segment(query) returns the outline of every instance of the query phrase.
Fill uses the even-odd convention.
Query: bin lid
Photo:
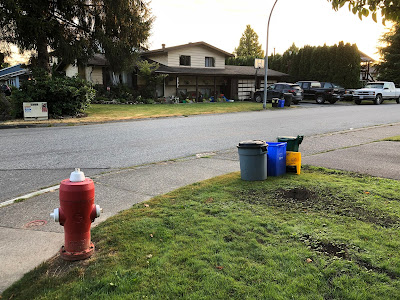
[[[265,141],[261,140],[249,140],[240,142],[238,143],[240,144],[236,147],[243,148],[259,148],[263,147],[268,146]]]

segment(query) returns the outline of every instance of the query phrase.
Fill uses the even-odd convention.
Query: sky
[[[239,44],[239,40],[247,25],[250,25],[259,37],[259,41],[265,52],[266,46],[267,28],[268,18],[275,0],[152,0],[149,4],[155,19],[149,40],[149,49],[159,49],[163,43],[168,47],[194,42],[203,41],[223,50],[232,53]],[[317,46],[337,44],[341,41],[352,44],[356,43],[359,49],[374,59],[379,59],[378,49],[380,37],[390,28],[382,25],[381,20],[375,23],[370,16],[361,20],[349,11],[347,5],[337,12],[332,9],[331,3],[326,0],[278,0],[271,17],[269,33],[269,55],[273,52],[283,54],[293,43],[300,48],[306,45]],[[21,55],[14,49],[13,57],[8,59],[11,64],[27,62],[29,55]]]
[[[152,0],[150,4],[155,20],[149,41],[151,49],[159,49],[163,43],[168,47],[194,42],[203,41],[230,53],[239,45],[239,40],[247,25],[250,25],[259,37],[259,41],[265,52],[266,46],[268,18],[275,0]],[[361,20],[349,11],[347,5],[338,11],[333,10],[330,2],[326,0],[278,0],[271,17],[269,32],[269,55],[273,52],[283,54],[293,43],[300,48],[306,45],[317,46],[337,44],[341,41],[352,44],[356,43],[360,50],[375,59],[379,59],[378,48],[379,40],[384,32],[388,31],[389,27],[383,26],[380,19],[376,24],[370,16]]]

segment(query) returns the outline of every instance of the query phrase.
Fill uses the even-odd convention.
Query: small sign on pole
[[[264,62],[265,60],[263,59],[255,58],[254,67],[257,69],[264,68]]]

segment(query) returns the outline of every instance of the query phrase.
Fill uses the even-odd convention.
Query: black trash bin
[[[297,137],[285,136],[281,136],[277,137],[277,141],[280,142],[286,142],[287,144],[287,146],[286,151],[299,152],[299,146],[302,142],[304,137],[303,135],[298,135]]]
[[[291,93],[284,93],[283,98],[284,96],[285,104],[283,105],[287,106],[290,106],[292,102],[293,96]]]

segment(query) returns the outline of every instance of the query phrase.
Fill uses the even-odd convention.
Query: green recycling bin
[[[304,137],[303,135],[298,135],[297,137],[283,136],[278,137],[277,140],[279,142],[287,142],[286,152],[287,151],[299,152],[299,146],[302,142]]]
[[[247,141],[240,142],[238,146],[237,145],[239,155],[240,163],[240,171],[242,180],[251,181],[259,181],[267,179],[267,152],[268,146],[265,141],[257,140],[249,140]]]

